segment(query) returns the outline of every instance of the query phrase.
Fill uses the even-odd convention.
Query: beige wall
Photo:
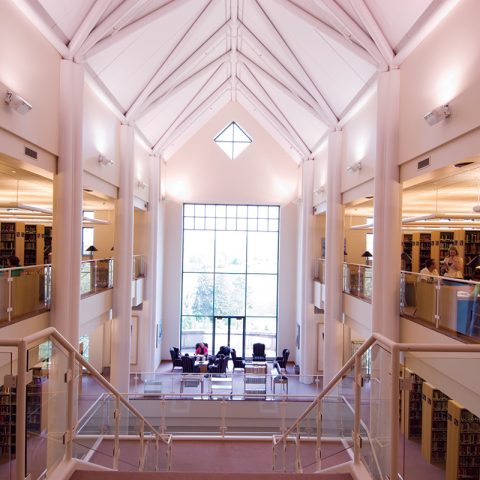
[[[0,127],[5,129],[54,154],[58,154],[58,130],[59,78],[60,56],[47,41],[30,23],[19,11],[11,0],[2,0],[0,4],[0,99],[4,97],[6,90],[5,86],[11,89],[26,99],[33,107],[31,111],[24,115],[19,114],[7,106],[4,102],[0,102]]]

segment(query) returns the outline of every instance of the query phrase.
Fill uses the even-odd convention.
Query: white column
[[[133,238],[133,220],[134,216],[133,203],[134,175],[134,132],[133,127],[126,125],[120,125],[120,182],[119,195],[116,205],[115,240],[115,256],[113,302],[113,313],[111,339],[111,382],[120,392],[125,393],[129,390],[130,356],[130,335],[132,284]]]
[[[342,277],[343,273],[344,247],[344,210],[341,197],[341,153],[342,131],[333,131],[329,134],[328,145],[328,160],[326,190],[326,248],[325,271],[325,303],[324,316],[325,320],[324,333],[324,385],[333,378],[342,366],[343,356],[343,325],[342,321],[343,311]]]
[[[300,365],[301,381],[305,383],[311,383],[316,372],[316,326],[314,320],[312,259],[313,213],[313,198],[314,164],[313,159],[305,159],[302,164],[302,189],[298,227],[298,261],[297,292],[297,322],[300,326]]]
[[[377,138],[374,186],[374,242],[372,308],[372,330],[381,333],[395,341],[399,340],[399,292],[400,288],[399,273],[401,266],[401,211],[402,207],[401,186],[399,181],[398,150],[399,99],[400,95],[400,70],[379,73],[377,93],[378,98],[377,113]]]
[[[54,205],[53,228],[52,263],[53,290],[51,314],[51,324],[77,348],[79,341],[81,242],[83,186],[82,181],[83,166],[82,161],[83,127],[83,104],[84,74],[83,67],[68,60],[60,60],[60,101],[59,156],[57,166],[57,173],[54,177]]]
[[[156,349],[158,330],[161,319],[162,297],[162,279],[161,262],[163,251],[161,237],[160,212],[160,204],[161,194],[160,190],[161,162],[161,158],[151,155],[150,160],[149,193],[149,201],[147,225],[147,262],[146,285],[146,293],[148,304],[148,321],[145,327],[145,335],[143,336],[145,343],[143,346],[147,352],[145,366],[145,371],[150,372],[154,372],[157,366],[156,357]]]

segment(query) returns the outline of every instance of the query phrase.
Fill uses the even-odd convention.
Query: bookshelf
[[[480,477],[480,419],[466,409],[456,401],[450,400],[448,403],[448,432],[447,437],[448,447],[446,463],[446,480],[471,479],[478,480]]]
[[[422,454],[426,460],[433,464],[443,464],[445,461],[447,438],[447,423],[448,397],[440,391],[427,382],[424,382],[422,386]]]
[[[455,246],[454,232],[452,230],[448,232],[440,232],[439,243],[439,262],[440,262],[449,255],[449,251],[450,247]]]
[[[424,268],[426,260],[432,257],[431,248],[432,247],[431,234],[429,233],[421,233],[419,240],[419,269]]]
[[[1,267],[7,267],[7,257],[15,254],[15,234],[16,230],[15,227],[15,223],[10,223],[2,222],[0,226],[0,247]]]
[[[50,263],[49,253],[51,252],[52,244],[52,227],[50,226],[45,226],[44,229],[44,256],[43,263],[46,264]]]
[[[37,229],[36,225],[25,225],[25,230],[24,253],[24,266],[32,265],[36,265],[37,245]]]
[[[413,234],[403,234],[402,248],[404,255],[402,255],[402,270],[408,271],[412,271],[412,266],[413,244]]]
[[[256,364],[257,363],[250,364],[246,364],[244,371],[244,392],[247,394],[266,394],[267,370],[267,364],[264,362]]]
[[[410,439],[419,439],[422,435],[422,388],[424,380],[419,376],[407,369],[405,369],[404,378],[410,385],[410,389],[405,392],[403,405],[402,406],[402,421],[401,428],[406,437]]]
[[[465,231],[464,258],[464,278],[472,278],[476,265],[480,265],[480,232],[476,231]]]

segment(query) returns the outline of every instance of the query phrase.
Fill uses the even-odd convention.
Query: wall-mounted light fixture
[[[7,90],[4,99],[5,103],[9,105],[13,109],[17,112],[21,114],[26,114],[32,109],[32,105],[26,100],[22,97],[11,90]]]
[[[144,181],[140,180],[138,180],[137,184],[138,188],[143,189],[144,189],[148,186],[147,185]]]
[[[101,154],[99,154],[98,157],[98,163],[101,165],[107,166],[112,165],[114,164],[113,160],[109,159],[105,156]]]
[[[346,170],[350,173],[354,173],[358,171],[361,171],[362,167],[362,165],[361,161],[358,161],[353,164],[348,166]]]
[[[431,126],[436,124],[447,118],[451,115],[451,110],[448,104],[446,104],[438,107],[424,115],[425,121]]]

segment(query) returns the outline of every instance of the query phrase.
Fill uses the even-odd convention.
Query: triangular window
[[[231,122],[228,126],[223,129],[214,139],[215,142],[231,159],[235,159],[240,153],[248,147],[252,140],[248,134],[235,122]]]

